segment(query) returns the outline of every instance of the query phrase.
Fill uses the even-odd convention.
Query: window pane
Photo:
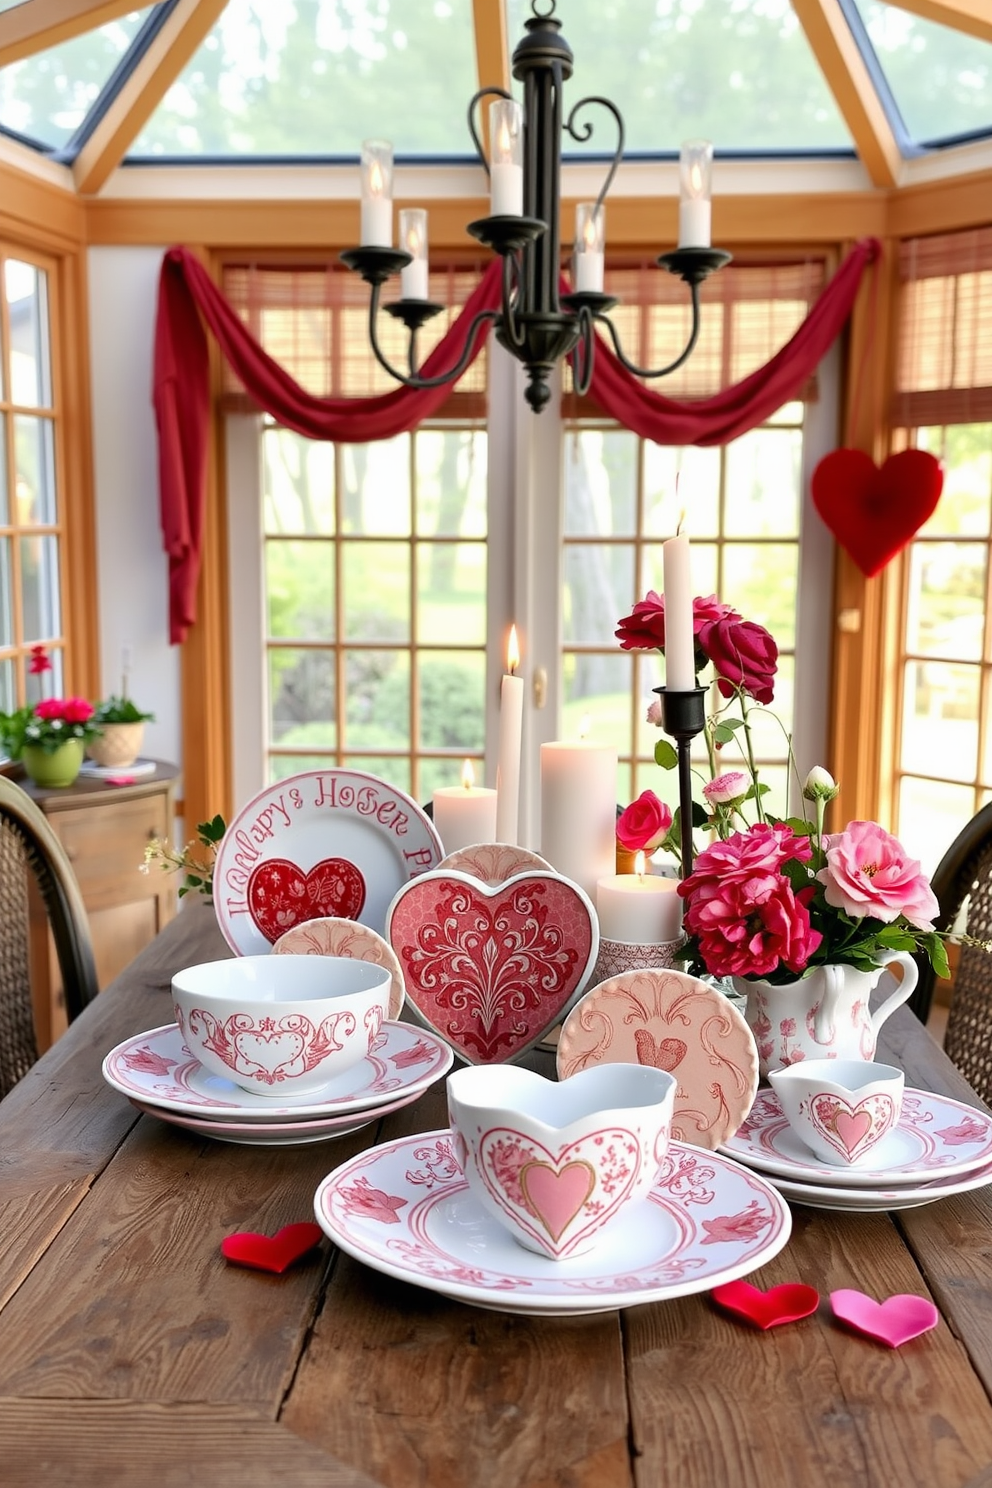
[[[945,478],[942,493],[936,509],[920,532],[927,536],[988,536],[990,529],[990,510],[992,506],[992,424],[985,423],[921,429],[917,431],[916,447],[929,451],[944,462]]]
[[[10,508],[8,498],[8,485],[6,452],[7,434],[7,420],[0,417],[0,524],[5,525],[9,524],[11,520]]]
[[[58,543],[54,536],[29,536],[20,539],[23,638],[26,644],[59,636],[61,629]]]
[[[334,577],[334,550],[331,544],[323,541],[303,542],[283,542],[269,539],[265,544],[266,584],[269,635],[275,639],[302,639],[332,641],[335,637]]]
[[[987,550],[984,545],[957,543],[915,543],[911,551],[906,633],[906,650],[924,655],[946,656],[977,661],[982,657],[985,613],[985,593]]]
[[[637,437],[625,431],[603,431],[591,429],[567,435],[565,446],[565,531],[567,535],[604,535],[633,536],[636,530],[637,508]]]
[[[297,534],[332,536],[335,530],[334,500],[335,486],[334,447],[330,444],[309,441],[289,430],[269,427],[263,433],[263,480],[264,532],[275,534]]]
[[[629,613],[635,589],[634,547],[583,543],[567,546],[564,555],[564,581],[563,598],[565,638],[567,642],[600,645],[609,644],[619,619]]]
[[[8,658],[0,662],[0,711],[11,713],[17,705],[15,675],[13,662]]]
[[[344,703],[346,743],[350,749],[367,748],[407,749],[409,744],[410,696],[410,660],[408,652],[396,650],[356,650],[345,653],[347,691]]]
[[[343,546],[342,565],[345,634],[347,639],[405,641],[409,639],[410,617],[410,552],[407,544],[349,542]]]
[[[468,653],[452,651],[423,654],[419,662],[419,713],[420,747],[424,749],[454,749],[481,756],[485,740],[485,653]],[[461,758],[451,784],[461,780]],[[481,785],[484,772],[477,768],[476,779]]]
[[[50,420],[17,414],[14,418],[18,519],[21,524],[53,524],[57,519],[56,514],[53,428]]]
[[[487,529],[487,459],[486,436],[481,431],[463,430],[426,430],[415,435],[416,485],[416,521],[418,534],[422,536],[444,536],[485,537]]]
[[[406,793],[411,795],[411,768],[409,759],[377,755],[358,755],[346,754],[343,760],[344,767],[374,775]],[[431,797],[422,794],[422,800],[427,801]]]
[[[269,650],[269,735],[272,742],[288,748],[333,748],[337,741],[335,718],[336,683],[333,653],[328,650],[285,648]]]
[[[944,853],[958,833],[974,815],[974,791],[968,787],[952,785],[932,780],[906,777],[900,781],[897,834],[910,856],[919,860],[925,873],[932,875]]]
[[[49,649],[48,654],[52,669],[47,673],[33,674],[26,667],[25,692],[25,702],[34,703],[45,697],[59,697],[64,695],[63,674],[63,657],[61,649]]]
[[[725,530],[727,536],[798,536],[799,524],[802,433],[800,429],[784,430],[757,429],[727,446],[727,488]]]
[[[728,544],[724,551],[724,568],[721,597],[731,604],[745,619],[762,625],[769,630],[781,650],[794,649],[798,578],[798,543],[753,545],[743,544]]]
[[[631,731],[631,672],[629,658],[623,653],[595,656],[570,653],[563,657],[563,738],[574,740],[584,736],[595,742],[629,740]],[[621,746],[621,753],[628,752]]]
[[[974,781],[977,768],[980,668],[936,662],[910,662],[905,665],[901,766],[905,771]]]
[[[47,306],[47,275],[32,265],[16,260],[7,260],[4,265],[4,282],[10,330],[11,400],[16,404],[32,407],[52,407]]]
[[[0,646],[7,647],[14,644],[13,613],[12,609],[13,599],[11,572],[11,540],[3,537],[0,541]]]
[[[410,435],[369,445],[347,445],[342,448],[343,486],[341,519],[343,532],[380,536],[408,536],[411,531],[410,474]]]
[[[455,636],[464,645],[484,645],[486,638],[486,593],[487,559],[485,546],[480,543],[419,543],[416,550],[417,557],[418,639],[423,644],[449,644]]]
[[[660,446],[645,440],[643,449],[645,502],[644,509],[644,531],[647,536],[669,537],[677,530],[681,513],[685,512],[687,530],[692,538],[714,537],[719,533],[720,449],[714,448]]]

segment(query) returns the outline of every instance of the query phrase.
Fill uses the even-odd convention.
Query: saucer
[[[941,1178],[919,1186],[909,1186],[891,1189],[849,1189],[794,1182],[768,1175],[768,1180],[790,1202],[810,1207],[841,1212],[876,1213],[920,1207],[944,1198],[979,1190],[992,1184],[992,1163],[970,1173]]]
[[[992,1116],[950,1098],[906,1087],[899,1123],[877,1143],[866,1161],[843,1167],[826,1163],[815,1156],[789,1126],[774,1090],[760,1091],[747,1118],[734,1135],[722,1143],[722,1150],[747,1165],[792,1181],[840,1188],[893,1189],[987,1166],[992,1160]]]
[[[624,1062],[653,1065],[672,1073],[678,1082],[671,1134],[679,1140],[709,1149],[716,1148],[734,1132],[751,1109],[758,1083],[758,1056],[753,1036],[741,1013],[719,992],[681,971],[653,968],[623,972],[595,986],[578,1001],[564,1021],[557,1049],[557,1073],[562,1080],[594,1064]]]
[[[317,1221],[336,1245],[377,1271],[480,1307],[537,1316],[566,1316],[596,1313],[689,1295],[747,1275],[779,1252],[788,1240],[792,1223],[786,1203],[768,1182],[723,1155],[672,1142],[649,1197],[629,1206],[602,1230],[595,1249],[565,1261],[555,1261],[522,1248],[474,1199],[453,1155],[453,1133],[445,1130],[405,1137],[358,1154],[331,1173],[318,1188],[314,1203]]]
[[[142,1112],[165,1122],[213,1139],[249,1145],[299,1145],[329,1140],[355,1131],[416,1101],[425,1092],[415,1089],[388,1103],[358,1111],[304,1121],[236,1121],[225,1118],[194,1116],[168,1110],[132,1096],[131,1103]]]
[[[429,1031],[389,1020],[383,1023],[373,1051],[315,1095],[281,1099],[254,1094],[225,1079],[208,1073],[189,1052],[175,1023],[127,1038],[107,1055],[101,1068],[108,1083],[122,1094],[166,1110],[207,1118],[239,1118],[251,1122],[348,1114],[364,1114],[397,1098],[402,1093],[417,1095],[448,1073],[454,1058],[445,1042]]]

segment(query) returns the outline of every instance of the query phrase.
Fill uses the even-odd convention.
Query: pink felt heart
[[[565,1015],[583,986],[597,956],[598,930],[592,905],[579,886],[544,870],[525,873],[498,885],[488,885],[459,872],[443,870],[420,875],[402,888],[390,906],[385,933],[401,963],[408,996],[422,1018],[470,1064],[501,1062],[522,1055]]]
[[[285,1226],[273,1236],[250,1232],[240,1232],[225,1237],[221,1245],[222,1254],[228,1261],[247,1267],[280,1274],[317,1245],[322,1237],[322,1231],[316,1223],[301,1222]]]
[[[896,1294],[879,1303],[861,1292],[853,1289],[841,1289],[830,1293],[832,1310],[837,1318],[852,1328],[895,1348],[937,1326],[940,1316],[937,1308],[925,1298],[911,1294]]]
[[[711,1296],[718,1305],[746,1319],[763,1330],[805,1318],[815,1312],[821,1298],[815,1288],[801,1283],[784,1283],[763,1292],[742,1279],[713,1288]]]
[[[890,456],[879,469],[869,455],[859,450],[841,448],[823,457],[814,470],[811,484],[812,500],[823,521],[868,578],[879,572],[913,536],[937,507],[943,484],[943,470],[938,460],[926,450],[908,449]]]
[[[306,873],[290,860],[271,858],[257,865],[251,873],[247,893],[249,912],[260,931],[271,944],[295,925],[317,918],[332,916],[353,920],[360,913],[366,897],[366,887],[363,875],[354,863],[342,858],[329,858],[321,861]]]

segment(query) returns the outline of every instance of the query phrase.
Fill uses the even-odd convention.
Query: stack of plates
[[[745,1122],[721,1149],[742,1163],[762,1173],[788,1200],[812,1207],[855,1212],[877,1212],[916,1207],[992,1184],[992,1116],[952,1099],[906,1087],[899,1124],[871,1150],[864,1160],[853,1166],[833,1166],[816,1157],[790,1128],[774,1091],[761,1090]]]
[[[341,1074],[318,1093],[298,1097],[259,1096],[208,1072],[188,1051],[176,1023],[128,1038],[109,1053],[102,1064],[104,1079],[142,1111],[213,1139],[247,1145],[300,1145],[330,1140],[356,1130],[390,1112],[409,1104],[449,1071],[454,1057],[449,1047],[432,1032],[399,1022],[385,1021],[370,1055]]]

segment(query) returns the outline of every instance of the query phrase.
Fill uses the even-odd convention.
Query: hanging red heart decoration
[[[940,462],[926,450],[908,449],[888,457],[880,469],[865,452],[841,447],[822,458],[813,472],[811,486],[813,502],[825,524],[867,577],[877,574],[909,541],[935,510],[942,490],[944,474]]]

